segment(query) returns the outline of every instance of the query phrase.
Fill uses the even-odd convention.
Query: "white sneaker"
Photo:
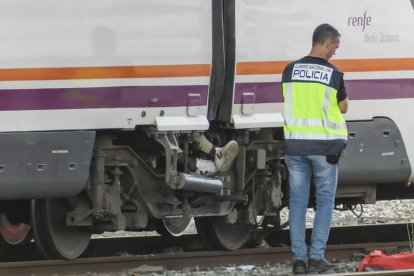
[[[233,161],[237,155],[238,153],[238,145],[236,141],[232,140],[231,140],[222,148],[216,148],[215,160],[215,164],[217,168],[217,170],[221,172],[226,171],[229,169]]]
[[[196,173],[200,175],[206,176],[210,176],[216,173],[217,172],[217,168],[214,162],[209,160],[201,159],[197,158],[196,161],[196,165],[197,169]]]

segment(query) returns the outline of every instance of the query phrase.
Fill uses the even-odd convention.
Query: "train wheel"
[[[160,221],[156,228],[156,232],[163,236],[181,236],[188,227],[191,222],[191,218],[181,217],[177,217],[179,218],[165,218],[161,220]]]
[[[28,224],[22,223],[14,224],[10,222],[7,216],[3,213],[1,213],[0,216],[0,231],[1,235],[5,242],[12,245],[16,245],[26,240],[27,235],[28,236],[30,229],[30,225]]]
[[[223,249],[228,250],[235,250],[243,247],[251,238],[251,232],[252,228],[250,225],[234,224],[229,224],[225,223],[223,217],[203,217],[199,218],[195,218],[195,224],[199,235],[205,247],[211,250]]]
[[[39,250],[44,257],[50,259],[73,259],[78,257],[84,252],[88,245],[91,237],[92,231],[89,227],[75,227],[66,225],[66,212],[70,210],[67,201],[63,199],[37,199],[31,201],[31,221],[34,239]]]

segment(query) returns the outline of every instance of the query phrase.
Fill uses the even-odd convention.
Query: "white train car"
[[[137,0],[71,0],[58,2],[49,0],[0,1],[1,25],[7,27],[0,30],[0,201],[1,224],[0,231],[4,240],[16,245],[32,237],[44,257],[73,259],[82,254],[88,245],[91,234],[118,230],[157,231],[163,234],[180,235],[194,217],[201,239],[211,248],[237,249],[245,245],[253,237],[263,237],[270,224],[274,230],[280,227],[279,213],[286,205],[288,195],[283,162],[283,131],[281,74],[286,64],[309,53],[313,28],[322,23],[331,23],[342,33],[340,48],[332,61],[344,72],[350,107],[346,117],[350,135],[348,146],[340,162],[340,180],[336,202],[345,206],[392,198],[414,198],[413,188],[408,185],[413,179],[414,146],[410,140],[414,127],[409,114],[414,98],[414,39],[410,32],[414,27],[414,4],[410,0],[381,1],[297,0],[285,1],[263,0]],[[192,133],[204,133],[220,146],[232,139],[238,140],[240,148],[234,167],[209,178],[190,173],[186,163],[194,154],[191,149]],[[329,11],[318,7],[329,6]]]

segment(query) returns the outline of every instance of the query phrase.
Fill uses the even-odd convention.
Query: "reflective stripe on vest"
[[[293,110],[293,100],[292,83],[285,83],[283,91],[284,97],[284,115],[285,123],[284,130],[286,139],[324,140],[329,140],[340,139],[347,140],[348,132],[347,134],[346,124],[337,106],[334,107],[330,106],[330,100],[332,96],[336,96],[336,90],[331,87],[323,85],[325,88],[324,96],[321,107],[323,113],[317,118],[295,118]],[[335,116],[336,122],[330,121],[328,113],[330,108],[335,108],[331,112]],[[299,85],[301,83],[295,83]],[[301,108],[296,106],[295,108]]]

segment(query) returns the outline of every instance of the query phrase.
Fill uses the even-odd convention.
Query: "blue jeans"
[[[289,209],[289,221],[291,245],[293,260],[307,260],[307,249],[305,240],[306,228],[306,214],[309,198],[310,182],[312,175],[316,188],[316,208],[310,247],[309,258],[317,260],[323,258],[329,233],[332,217],[336,191],[337,183],[338,169],[337,164],[331,164],[327,162],[325,156],[312,155],[304,156],[292,156],[286,155],[285,158],[289,173],[290,192]]]

